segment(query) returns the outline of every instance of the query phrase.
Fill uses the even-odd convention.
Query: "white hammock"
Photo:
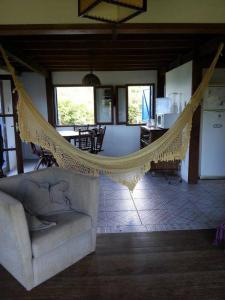
[[[200,84],[187,105],[173,126],[160,138],[146,147],[129,155],[121,157],[109,157],[92,154],[87,153],[75,147],[64,139],[43,117],[34,106],[31,99],[25,90],[22,83],[16,76],[14,68],[10,64],[3,48],[0,47],[0,50],[14,81],[19,97],[18,106],[17,106],[20,136],[23,141],[35,143],[48,150],[51,151],[60,167],[75,170],[80,173],[96,176],[100,174],[106,174],[116,181],[125,185],[132,191],[138,181],[151,167],[151,162],[178,160],[183,160],[185,156],[189,142],[192,123],[192,118],[195,111],[199,104],[211,78],[216,64],[223,48],[223,44],[221,44],[215,57]]]

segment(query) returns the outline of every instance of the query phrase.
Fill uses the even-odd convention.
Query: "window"
[[[77,124],[81,125],[88,124],[95,124],[94,109],[94,87],[74,86],[64,86],[55,88],[56,98],[56,107],[57,125],[72,125]]]
[[[154,97],[154,85],[152,84],[148,84],[143,85],[128,85],[127,88],[127,123],[131,125],[134,125],[146,123],[148,120],[154,116],[154,105],[153,101]]]
[[[146,123],[150,118],[154,118],[154,84],[129,84],[131,85],[117,86],[115,87],[116,95],[116,106],[114,99],[114,90],[113,86],[99,86],[95,87],[85,86],[55,86],[55,100],[56,122],[56,126],[66,126],[94,124],[113,124],[114,120],[114,113],[116,117],[117,124],[121,124],[136,125]]]
[[[127,108],[126,110],[127,105],[126,100],[127,91],[126,86],[117,86],[116,89],[116,100],[117,100],[116,104],[116,108],[117,124],[126,124],[127,118],[126,114],[127,112]]]
[[[96,119],[96,123],[99,124],[112,124],[113,122],[113,87],[111,86],[98,86],[100,87],[95,87],[95,105]]]

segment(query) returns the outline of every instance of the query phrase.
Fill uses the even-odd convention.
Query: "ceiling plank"
[[[45,77],[48,77],[48,73],[47,70],[26,58],[20,53],[17,51],[13,50],[13,52],[6,46],[0,44],[0,46],[2,46],[5,51],[7,56],[11,58],[15,61],[24,66],[28,69],[34,72],[35,72],[39,73]]]
[[[112,49],[116,50],[125,49],[136,50],[145,49],[188,49],[192,48],[195,43],[192,41],[180,40],[182,41],[176,40],[178,41],[168,40],[167,42],[163,41],[137,41],[139,42],[131,41],[111,41],[113,40],[105,41],[106,40],[98,41],[64,41],[50,42],[46,40],[41,43],[30,42],[28,41],[20,44],[23,50],[35,51],[43,49],[48,49],[52,51],[55,49],[62,51],[68,49],[74,51],[79,51],[82,49],[93,49],[91,50],[100,49]],[[17,44],[12,42],[7,44],[10,48],[14,48]]]

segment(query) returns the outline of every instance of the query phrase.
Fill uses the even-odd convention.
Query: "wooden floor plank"
[[[97,251],[31,291],[27,292],[6,270],[0,267],[0,300],[46,300],[97,299],[140,299],[159,300],[164,299],[183,300],[216,300],[225,299],[225,256],[223,250],[212,245],[215,230],[200,230],[198,231],[185,231],[142,233],[107,234],[97,236]]]

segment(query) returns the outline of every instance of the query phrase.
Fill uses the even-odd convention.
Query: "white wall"
[[[45,78],[42,76],[36,73],[28,72],[23,72],[21,78],[26,90],[31,98],[36,107],[43,116],[47,119],[48,114],[47,111],[47,104],[46,89]],[[38,158],[32,154],[29,144],[23,143],[23,155],[24,159],[31,159]]]
[[[139,126],[113,125],[108,125],[106,131],[103,147],[104,151],[101,155],[112,156],[119,156],[128,154],[133,152],[139,150],[140,142],[140,130]],[[134,71],[130,72],[126,71],[115,71],[111,72],[104,71],[100,72],[93,72],[98,76],[101,81],[101,85],[120,85],[131,84],[148,83],[152,83],[157,84],[157,71]],[[81,84],[82,79],[88,72],[53,72],[53,76],[52,76],[54,84]]]
[[[7,71],[0,68],[0,75],[9,75],[9,71],[8,73]]]
[[[88,23],[96,23],[96,21],[78,17],[78,0],[1,0],[0,19],[0,24],[65,24]],[[129,23],[199,23],[225,23],[225,13],[224,15],[225,0],[154,0],[147,0],[148,8],[147,12],[140,15],[130,20]]]
[[[47,111],[47,103],[46,88],[45,79],[43,76],[36,73],[28,72],[23,72],[21,78],[25,88],[39,112],[47,119],[48,114]]]
[[[101,82],[102,85],[120,85],[136,83],[157,83],[157,71],[152,70],[154,71],[102,71],[94,72],[99,78]],[[53,75],[53,84],[82,84],[82,78],[89,72],[80,72],[72,71],[70,72],[53,72],[52,77]]]
[[[186,102],[187,103],[191,97],[192,95],[192,61],[189,62],[178,67],[166,73],[166,96],[168,97],[173,93],[180,93],[181,97],[182,104]],[[182,178],[186,181],[188,181],[189,158],[189,149],[188,149],[185,160],[183,162],[182,160],[181,173]]]

